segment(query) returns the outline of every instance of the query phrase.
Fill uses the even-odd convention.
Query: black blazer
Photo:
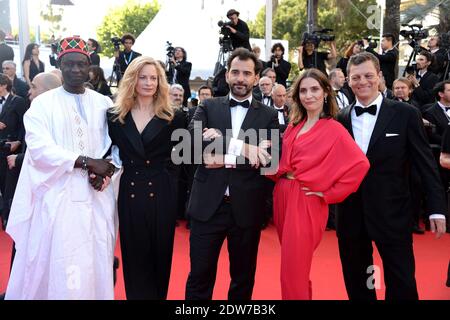
[[[412,222],[413,218],[410,210],[411,202],[409,179],[410,166],[413,164],[422,178],[422,184],[427,200],[427,212],[437,214],[445,214],[447,210],[444,192],[440,179],[438,168],[427,140],[419,111],[415,108],[407,104],[390,100],[384,98],[370,141],[366,156],[370,163],[370,169],[356,193],[349,196],[344,202],[339,205],[337,220],[337,236],[343,238],[349,238],[358,237],[368,232],[369,237],[373,240],[387,243],[397,241],[411,241]],[[351,117],[353,105],[341,110],[337,118],[353,136]]]
[[[199,165],[195,173],[192,189],[187,211],[192,218],[206,222],[212,217],[220,205],[228,186],[231,199],[232,212],[237,225],[241,227],[260,226],[264,220],[265,196],[264,186],[267,179],[260,173],[260,169],[255,169],[247,163],[239,164],[233,169],[224,168],[214,169],[206,169],[203,164]],[[194,138],[194,121],[201,121],[201,128],[214,128],[220,130],[225,137],[226,131],[232,129],[231,115],[228,96],[206,100],[203,105],[199,105],[188,128]],[[258,141],[270,138],[270,137],[259,137],[259,129],[265,129],[271,132],[279,127],[277,111],[272,108],[268,107],[253,99],[241,128],[244,132],[248,129],[255,129],[258,135]],[[220,138],[214,143],[221,143],[224,149],[215,152],[226,151],[229,145],[229,139]],[[202,148],[206,147],[209,143],[203,143]],[[241,135],[240,139],[248,140]],[[273,149],[272,154],[277,151]],[[198,156],[195,161],[199,161]],[[273,134],[277,134],[276,130]]]
[[[412,94],[412,98],[422,105],[422,106],[426,104],[433,103],[435,100],[433,90],[435,86],[439,81],[439,77],[435,74],[429,71],[427,71],[420,81],[420,86],[414,89]]]
[[[276,83],[281,84],[285,87],[286,87],[286,82],[290,72],[291,68],[291,64],[287,61],[283,59],[281,59],[278,64],[278,66],[275,66],[273,62],[274,62],[274,60],[268,61],[266,65],[274,69],[276,74]]]
[[[250,37],[250,32],[247,23],[240,19],[238,19],[238,22],[236,26],[232,25],[231,25],[237,32],[233,34],[233,33],[230,32],[230,36],[233,48],[234,49],[236,49],[240,47],[243,47],[251,51],[252,49],[249,41]]]
[[[441,145],[443,135],[447,127],[449,122],[448,118],[438,103],[434,103],[426,109],[426,110],[423,114],[423,118],[424,118],[436,126],[431,135],[430,139],[430,143]]]
[[[9,60],[13,61],[14,59],[14,52],[12,48],[5,43],[1,43],[3,44],[0,44],[0,66],[1,66],[3,62]]]
[[[22,98],[16,95],[10,94],[7,99],[3,106],[2,111],[0,114],[0,121],[6,125],[6,129],[0,130],[0,139],[7,139],[11,141],[22,141],[24,137],[25,133],[23,122],[23,116],[27,109],[26,101]]]
[[[396,79],[395,70],[398,59],[398,49],[394,48],[380,55],[374,49],[369,47],[365,50],[375,55],[378,59],[380,63],[380,67],[382,72],[385,79],[386,85],[391,90],[394,80]]]
[[[15,94],[25,99],[27,99],[29,90],[29,88],[28,84],[24,81],[16,77],[14,78],[13,85],[13,89]]]
[[[177,70],[175,83],[179,84],[183,87],[184,91],[184,105],[191,96],[191,92],[189,82],[189,80],[192,68],[192,63],[185,61],[181,61],[180,63],[174,66],[174,68],[170,68],[170,69],[167,75],[168,78],[170,83],[172,83],[174,69]]]

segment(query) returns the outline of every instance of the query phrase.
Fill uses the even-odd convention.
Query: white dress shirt
[[[355,140],[357,144],[366,155],[370,141],[379,113],[383,99],[382,93],[379,93],[376,99],[370,103],[365,107],[357,98],[356,100],[355,107],[359,106],[364,108],[374,104],[378,107],[375,115],[370,114],[366,112],[357,117],[356,113],[355,108],[351,111],[351,116],[353,133]]]
[[[446,106],[444,105],[439,101],[438,100],[438,105],[440,106],[444,113],[447,117],[447,118],[450,122],[450,109],[448,110],[446,110],[446,108],[450,108],[450,106]]]
[[[281,125],[285,125],[285,121],[284,116],[284,106],[280,107],[278,107],[274,105],[275,106],[273,106],[276,111],[277,109],[279,124]],[[281,110],[283,111],[283,112],[278,111]]]
[[[4,95],[4,100],[1,104],[0,102],[0,113],[2,112],[4,104],[5,104],[10,94],[8,92],[5,97]]]

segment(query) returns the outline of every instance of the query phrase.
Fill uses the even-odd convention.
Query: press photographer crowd
[[[418,300],[412,239],[432,230],[438,239],[450,231],[450,32],[433,35],[419,24],[403,26],[400,39],[387,32],[378,40],[370,36],[350,41],[346,47],[337,48],[332,28],[305,32],[296,50],[297,64],[289,63],[287,48],[280,42],[273,43],[268,61],[261,60],[261,48],[250,43],[250,30],[236,9],[227,11],[227,21],[218,21],[220,52],[212,75],[193,93],[192,67],[187,50],[167,40],[165,61],[156,60],[133,50],[136,38],[128,33],[111,38],[115,61],[110,75],[101,68],[101,47],[94,38],[66,37],[52,44],[49,61],[39,61],[39,44],[29,43],[22,62],[22,75],[18,74],[13,50],[5,42],[5,33],[0,30],[0,208],[2,227],[15,241],[5,299],[113,299],[117,267],[122,262],[127,299],[167,299],[175,231],[183,219],[190,230],[190,268],[185,295],[187,300],[212,300],[220,249],[227,238],[231,281],[228,298],[234,300],[252,299],[261,231],[274,224],[281,243],[281,290],[283,299],[312,299],[310,274],[314,252],[326,231],[336,230],[343,276],[349,300],[376,300],[376,290],[367,285],[367,268],[373,265],[373,242],[382,257],[387,300]],[[203,150],[198,162],[175,163],[173,153],[187,154],[174,139],[177,129],[189,130],[195,148]],[[399,70],[399,40],[407,40],[412,50],[406,67]],[[118,228],[120,233],[121,257],[113,257]],[[247,130],[257,132],[257,145],[241,132]],[[77,273],[77,286],[64,285]],[[275,169],[263,175],[261,169],[269,169],[276,159]],[[450,263],[448,278],[441,281],[450,287]],[[198,129],[202,138],[195,146]],[[224,149],[211,151],[213,144]]]

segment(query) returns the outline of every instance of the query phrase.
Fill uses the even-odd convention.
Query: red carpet
[[[433,234],[428,232],[424,235],[415,235],[414,240],[414,246],[416,262],[416,275],[420,299],[428,300],[450,300],[450,288],[445,287],[445,282],[450,255],[450,234],[446,234],[442,239],[436,240]],[[340,300],[347,299],[341,270],[335,233],[329,230],[325,234],[321,244],[316,252],[313,262],[311,278],[313,283],[313,300]],[[259,253],[255,287],[253,296],[255,300],[264,299],[278,300],[281,296],[279,280],[279,244],[275,229],[270,227],[262,232]],[[169,299],[180,300],[184,299],[185,284],[189,270],[189,231],[185,229],[184,225],[177,228],[175,243],[171,281],[169,291]],[[227,250],[225,244],[219,261],[218,274],[214,295],[214,299],[226,299],[229,283]],[[0,293],[5,290],[8,276],[11,247],[11,242],[9,238],[4,232],[0,231]],[[125,299],[122,271],[120,268],[116,288],[116,299]],[[384,282],[377,294],[379,299],[384,299]],[[376,252],[375,264],[380,264],[378,253]],[[120,248],[116,248],[116,255],[120,257]]]

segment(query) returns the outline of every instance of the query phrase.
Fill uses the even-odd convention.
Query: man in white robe
[[[27,149],[11,210],[7,231],[15,241],[16,253],[6,293],[6,299],[114,299],[113,264],[117,230],[114,191],[108,180],[114,171],[113,166],[103,159],[111,144],[107,129],[106,110],[113,105],[109,99],[89,89],[84,89],[83,84],[87,79],[90,62],[86,43],[79,38],[62,39],[59,48],[59,57],[64,80],[64,86],[47,92],[34,99],[30,108],[24,116]]]

